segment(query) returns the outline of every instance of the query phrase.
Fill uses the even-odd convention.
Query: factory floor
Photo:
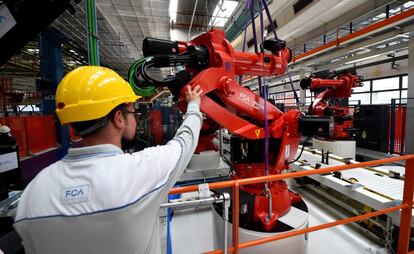
[[[212,210],[208,207],[185,209],[175,211],[170,224],[172,253],[190,254],[206,252],[214,249],[213,220],[213,215]],[[367,237],[356,225],[348,224],[310,233],[308,236],[308,244],[307,253],[311,254],[316,253],[324,253],[347,254],[355,253],[368,254],[382,254],[391,253],[385,248]],[[336,205],[312,192],[308,188],[292,187],[293,191],[301,193],[303,198],[308,205],[310,216],[309,226],[314,226],[347,217]],[[165,227],[165,220],[161,227]],[[163,248],[166,254],[166,248]],[[279,251],[275,253],[284,253]]]

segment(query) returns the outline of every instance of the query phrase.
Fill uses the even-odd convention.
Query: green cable
[[[135,93],[136,94],[141,96],[146,97],[152,96],[155,92],[155,87],[153,86],[148,86],[140,87],[138,83],[137,85],[134,80],[135,72],[137,65],[141,65],[150,57],[147,57],[139,59],[138,60],[134,62],[130,68],[128,74],[129,72],[128,80],[130,85]]]

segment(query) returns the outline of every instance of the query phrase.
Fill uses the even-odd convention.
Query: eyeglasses
[[[136,111],[132,111],[124,110],[125,111],[121,111],[125,113],[130,113],[134,115],[135,118],[139,118],[141,115],[141,113]]]

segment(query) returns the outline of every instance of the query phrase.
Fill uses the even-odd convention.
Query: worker
[[[16,145],[16,140],[12,137],[11,133],[11,129],[7,126],[6,125],[2,125],[1,127],[0,125],[0,146],[12,146]]]
[[[166,199],[169,190],[180,177],[192,156],[197,144],[202,121],[202,116],[199,110],[201,90],[198,85],[192,90],[188,85],[186,92],[187,110],[182,123],[173,139],[165,145],[148,148],[131,154],[121,151],[122,140],[129,140],[135,136],[137,122],[134,104],[139,98],[126,81],[113,71],[103,67],[89,66],[78,68],[68,73],[60,83],[56,92],[56,112],[61,124],[69,123],[83,139],[81,148],[70,148],[68,153],[64,158],[41,171],[23,192],[18,208],[14,226],[21,237],[26,254],[36,253],[41,254],[58,253],[62,254],[149,253],[161,253],[159,229],[159,207]]]

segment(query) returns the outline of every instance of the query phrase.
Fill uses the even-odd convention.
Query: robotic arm
[[[265,136],[265,118],[268,118],[269,144],[269,166],[268,170],[270,174],[277,174],[288,167],[288,162],[293,160],[296,155],[301,135],[325,134],[329,136],[332,131],[332,117],[308,117],[296,109],[283,114],[276,107],[248,89],[239,85],[235,79],[235,75],[250,75],[263,76],[280,75],[286,72],[287,65],[291,58],[291,53],[282,40],[268,40],[263,43],[263,48],[271,52],[258,54],[237,52],[225,38],[224,31],[213,29],[188,42],[174,42],[148,38],[144,40],[143,48],[144,56],[149,57],[143,63],[130,70],[131,83],[146,85],[167,86],[178,100],[179,107],[184,112],[186,108],[185,95],[185,86],[189,85],[193,87],[200,85],[203,91],[201,102],[201,111],[206,115],[200,139],[203,142],[203,129],[209,131],[205,134],[210,134],[218,129],[213,123],[217,123],[230,131],[233,135],[230,142],[231,149],[232,177],[236,179],[266,175],[264,142]],[[291,194],[283,181],[269,183],[269,187],[261,183],[241,188],[251,201],[248,205],[252,215],[251,223],[258,223],[266,231],[272,230],[276,224],[278,218],[288,212],[291,202],[300,201],[300,196]],[[174,76],[170,76],[158,81],[147,72],[149,67],[170,67],[184,64],[185,70],[179,72]],[[267,116],[263,111],[266,102]]]
[[[199,84],[204,91],[200,109],[211,119],[236,134],[249,139],[261,139],[265,136],[263,127],[265,118],[264,111],[264,99],[246,88],[239,85],[235,79],[235,75],[246,75],[265,76],[280,75],[286,72],[287,65],[291,58],[291,53],[282,40],[267,40],[262,45],[264,49],[269,50],[271,54],[262,53],[256,54],[235,51],[231,45],[225,38],[224,31],[213,29],[201,35],[190,42],[176,42],[151,38],[145,38],[143,45],[143,53],[148,59],[134,74],[132,80],[143,85],[168,86],[179,102],[180,108],[185,112],[185,85],[195,86]],[[282,130],[286,127],[282,122],[289,123],[291,135],[299,137],[298,124],[301,113],[296,110],[284,114],[270,103],[266,102],[270,133],[270,137],[280,138],[284,135]],[[151,67],[159,68],[175,66],[184,65],[187,70],[179,72],[174,76],[170,76],[162,80],[156,80],[144,71]]]
[[[354,75],[348,72],[343,72],[335,76],[335,79],[305,78],[301,80],[300,85],[302,89],[309,89],[312,91],[317,91],[321,89],[327,89],[318,94],[315,100],[309,109],[309,114],[317,116],[334,116],[335,123],[333,139],[349,139],[356,130],[353,127],[353,117],[349,113],[349,108],[345,106],[331,105],[329,103],[330,99],[350,98],[352,92],[352,88],[361,86],[362,77]]]

